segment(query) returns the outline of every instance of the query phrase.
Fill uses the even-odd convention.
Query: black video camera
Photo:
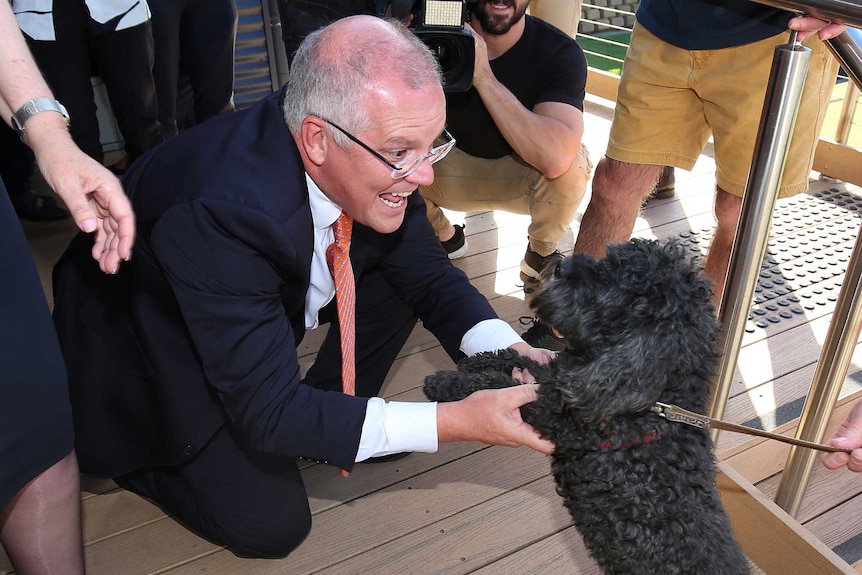
[[[392,16],[403,20],[412,13],[413,17],[409,27],[432,51],[441,67],[444,80],[444,91],[449,92],[463,92],[469,90],[472,84],[475,56],[475,43],[472,34],[463,27],[469,16],[467,4],[476,0],[392,0],[391,5]]]

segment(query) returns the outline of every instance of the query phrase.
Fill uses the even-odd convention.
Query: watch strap
[[[12,115],[11,122],[23,141],[24,137],[26,122],[34,116],[40,113],[49,111],[61,114],[65,119],[68,128],[70,122],[70,118],[67,110],[60,102],[52,98],[44,97],[28,100]]]

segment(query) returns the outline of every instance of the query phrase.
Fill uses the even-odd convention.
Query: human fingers
[[[526,424],[530,431],[526,432],[523,439],[522,444],[544,454],[549,455],[553,454],[556,446],[553,442],[540,436],[533,428]]]
[[[524,384],[503,390],[506,394],[507,401],[511,405],[512,409],[516,409],[528,403],[535,401],[538,397],[539,384],[533,383],[527,383],[525,380]],[[527,370],[521,370],[520,375],[526,374],[530,377],[532,377]]]
[[[788,25],[789,29],[798,31],[798,40],[803,41],[809,38],[815,34],[822,40],[826,40],[838,36],[846,29],[846,25],[836,22],[832,22],[809,16],[798,16],[791,19]]]
[[[862,472],[862,449],[856,449],[849,454],[844,452],[827,453],[821,454],[821,461],[824,466],[833,471],[846,466],[850,471],[857,472]]]
[[[544,454],[552,454],[555,449],[555,444],[551,441],[543,437],[530,425],[522,420],[518,416],[518,423],[516,427],[514,441],[519,445],[524,445]],[[507,390],[519,407],[536,400],[538,396],[539,385],[534,383],[526,383],[527,379],[535,381],[528,370],[521,370],[520,375],[524,378],[525,384]]]
[[[121,192],[113,194],[107,208],[110,220],[109,224],[116,236],[117,241],[116,246],[116,254],[124,261],[128,261],[131,259],[132,249],[135,239],[135,219],[130,202],[126,196]]]
[[[86,233],[98,232],[99,222],[99,218],[97,213],[87,196],[81,188],[79,183],[75,182],[76,190],[68,190],[65,185],[62,189],[59,185],[55,190],[62,198],[66,206],[79,229]]]
[[[542,365],[549,363],[557,357],[558,353],[557,352],[542,348],[535,348],[527,355],[532,359]]]
[[[131,204],[118,184],[115,188],[111,186],[96,189],[91,196],[100,218],[100,231],[94,239],[94,257],[100,261],[100,267],[108,273],[116,273],[122,261],[128,261],[131,257],[131,253],[135,237],[135,219]],[[101,255],[96,257],[97,248],[101,250]]]
[[[862,472],[862,449],[855,449],[850,455],[849,460],[847,464],[848,469],[854,472]]]
[[[838,452],[821,454],[821,461],[828,469],[837,469],[845,465],[850,469],[857,472],[862,471],[862,437],[862,401],[857,401],[850,413],[827,444],[837,447],[853,449],[851,454]]]
[[[831,470],[836,470],[847,465],[850,460],[850,454],[841,452],[831,452],[827,453],[822,453],[820,458],[823,465]]]
[[[531,359],[542,365],[546,364],[553,360],[557,357],[557,352],[542,348],[535,348],[524,342],[517,342],[509,347],[520,355]]]
[[[532,384],[536,383],[535,377],[530,373],[528,369],[522,369],[517,366],[513,368],[512,375],[513,380],[514,380],[520,384]]]
[[[818,37],[822,40],[826,40],[837,37],[843,33],[847,29],[846,25],[838,23],[830,23],[830,24],[821,29],[818,33]]]

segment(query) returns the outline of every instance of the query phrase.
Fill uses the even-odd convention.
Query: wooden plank
[[[813,169],[831,177],[858,185],[862,185],[862,172],[858,169],[862,161],[862,152],[851,147],[822,137],[816,147]]]
[[[227,551],[221,551],[169,572],[173,575],[206,572],[259,575],[289,573],[293,575],[313,573],[374,549],[373,555],[383,545],[485,502],[491,502],[509,492],[540,478],[550,482],[549,462],[545,456],[528,449],[487,448],[467,458],[461,459],[396,484],[344,505],[336,506],[315,515],[311,535],[295,552],[282,561],[250,561],[237,558]],[[315,498],[316,484],[307,481],[310,497]],[[369,466],[353,471],[358,474],[372,471]],[[557,507],[562,505],[554,492],[553,499]],[[425,563],[419,558],[413,557],[414,565]],[[496,507],[498,503],[489,503],[490,507]],[[346,525],[350,536],[345,536]]]
[[[166,515],[161,509],[152,503],[128,491],[118,490],[85,500],[82,505],[84,544],[88,545],[147,524],[165,519]]]
[[[592,67],[588,69],[586,90],[590,94],[611,101],[615,101],[619,82],[619,76]]]
[[[479,444],[458,442],[444,444],[433,454],[414,454],[398,461],[368,465],[358,465],[348,479],[342,478],[336,468],[326,465],[314,465],[302,470],[303,481],[308,486],[309,504],[313,515],[354,501],[420,476],[432,470],[477,454],[490,447]]]
[[[492,575],[507,574],[530,575],[603,575],[601,569],[589,556],[581,536],[575,528],[571,527],[515,552],[502,559],[474,572],[473,575]],[[750,575],[759,575],[763,573],[756,565],[749,560]]]
[[[821,465],[815,464],[796,517],[798,521],[804,523],[845,501],[852,494],[862,493],[862,474],[846,472],[832,472]],[[757,484],[757,488],[768,498],[774,499],[782,477],[774,476]]]
[[[810,521],[804,524],[805,528],[849,563],[854,563],[862,559],[862,516],[862,497],[855,496],[838,506],[833,508]]]
[[[472,507],[456,515],[429,525],[353,558],[319,571],[319,575],[378,575],[384,573],[416,573],[418,568],[425,575],[449,575],[469,573],[509,554],[512,549],[542,539],[571,525],[571,520],[554,489],[554,484],[550,477],[544,477],[515,491],[509,492],[492,501]],[[587,555],[582,561],[590,560]]]
[[[195,535],[173,520],[166,517],[161,520],[146,524],[134,529],[122,532],[114,536],[85,547],[85,562],[88,575],[132,575],[154,573],[208,554],[218,549],[218,547]]]
[[[718,463],[719,472],[717,484],[737,538],[747,556],[756,563],[759,568],[769,575],[833,575],[854,573],[851,567],[731,468],[723,462]]]
[[[473,575],[496,575],[507,574],[530,575],[603,575],[602,571],[590,555],[579,532],[573,526],[523,548],[503,558],[473,572]]]

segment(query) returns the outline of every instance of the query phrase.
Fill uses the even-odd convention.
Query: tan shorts
[[[581,15],[581,0],[532,0],[529,7],[529,13],[534,16],[539,18],[563,31],[573,37],[577,34],[577,30]]]
[[[738,196],[743,195],[751,163],[776,45],[788,43],[789,33],[738,47],[716,50],[683,50],[662,41],[636,23],[623,68],[614,119],[610,132],[607,156],[618,161],[641,164],[670,165],[691,170],[711,135],[714,140],[717,185],[724,190]],[[839,65],[816,36],[805,44],[813,50],[778,197],[789,196],[806,191],[815,148]]]
[[[531,249],[544,256],[556,250],[558,241],[566,234],[585,193],[592,170],[592,165],[587,148],[583,145],[568,171],[555,179],[544,178],[543,174],[513,154],[497,159],[487,159],[470,156],[456,147],[442,160],[434,165],[435,181],[429,186],[420,186],[419,191],[426,201],[429,219],[438,237],[452,225],[440,207],[458,211],[502,210],[512,213],[529,214],[532,220],[528,228]]]

